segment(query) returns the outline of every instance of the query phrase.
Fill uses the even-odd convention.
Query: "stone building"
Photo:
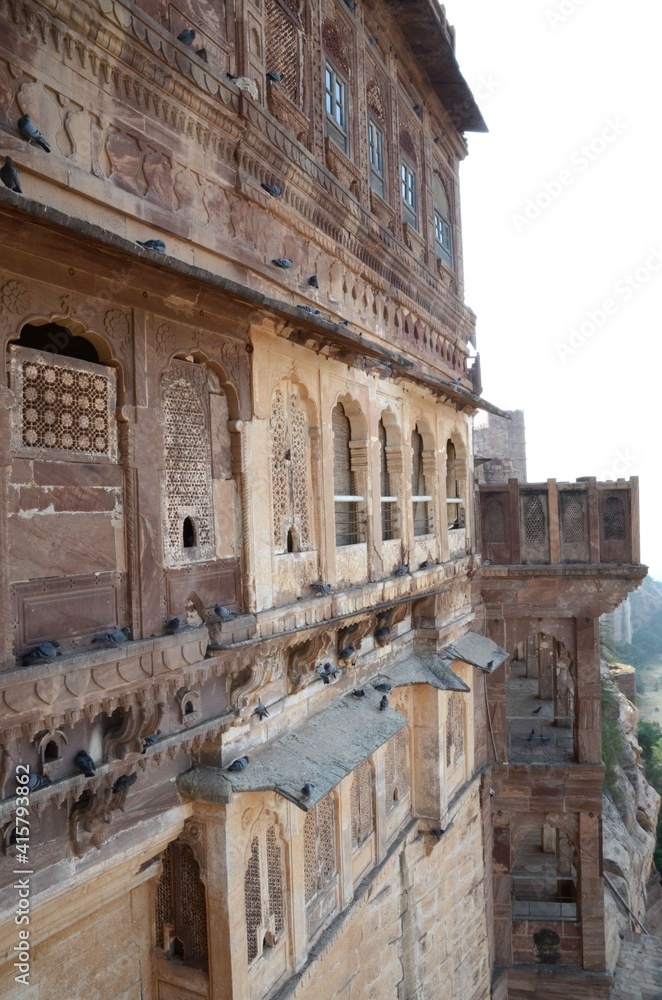
[[[481,414],[481,422],[474,427],[474,456],[476,472],[476,478],[479,483],[502,483],[513,477],[522,483],[527,482],[524,410],[507,411],[506,417],[491,413]]]
[[[600,754],[597,620],[640,582],[636,482],[483,486],[474,516],[471,417],[478,409],[504,415],[479,396],[479,372],[467,366],[475,319],[464,303],[457,169],[467,150],[465,133],[486,127],[455,61],[453,31],[435,0],[196,1],[187,6],[156,0],[18,0],[1,5],[2,140],[21,175],[22,193],[0,190],[0,224],[5,250],[0,278],[0,331],[6,363],[0,394],[0,653],[3,670],[0,785],[2,997],[144,1000],[296,998],[544,998],[607,996],[600,838]],[[25,144],[16,123],[28,112],[44,142]],[[177,35],[193,26],[197,35],[188,46]],[[534,740],[526,731],[536,705]]]

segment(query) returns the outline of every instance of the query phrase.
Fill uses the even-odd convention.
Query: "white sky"
[[[631,0],[627,5],[608,0],[446,0],[446,13],[457,32],[457,58],[490,127],[489,135],[468,135],[470,154],[461,166],[466,302],[478,315],[477,331],[485,398],[502,407],[525,410],[529,479],[566,481],[590,474],[602,479],[641,476],[642,560],[662,579],[662,533],[659,529],[662,491],[662,391],[657,372],[662,355],[661,59],[662,5],[652,0]],[[570,345],[571,331],[583,325],[589,337]]]

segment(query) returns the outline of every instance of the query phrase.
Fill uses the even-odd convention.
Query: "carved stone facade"
[[[4,149],[22,173],[23,195],[0,189],[0,345],[5,361],[0,389],[0,956],[0,994],[22,999],[26,980],[16,980],[16,871],[30,861],[29,990],[50,1000],[120,997],[147,1000],[230,1000],[448,997],[457,1000],[556,995],[562,965],[567,998],[604,997],[607,983],[600,915],[599,718],[595,620],[640,581],[636,484],[494,484],[474,502],[470,417],[479,409],[502,413],[476,393],[477,376],[467,371],[475,318],[464,302],[457,171],[467,149],[464,133],[485,126],[454,58],[454,34],[437,4],[199,0],[188,14],[159,0],[0,0],[0,79]],[[575,920],[523,921],[520,861],[535,831],[554,830],[556,876],[574,890]],[[545,703],[537,742],[519,738],[514,681]],[[22,139],[15,124],[27,112],[45,135],[52,153]],[[176,38],[191,20],[197,33],[190,47]],[[549,976],[551,940],[561,961]],[[142,244],[162,238],[165,253]]]

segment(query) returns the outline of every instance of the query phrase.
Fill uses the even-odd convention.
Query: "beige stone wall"
[[[382,1000],[399,997],[410,1000],[486,1000],[490,995],[490,971],[488,957],[482,831],[478,781],[474,781],[457,804],[453,826],[431,848],[430,839],[411,831],[386,860],[374,876],[359,888],[355,901],[347,911],[320,942],[297,983],[280,993],[278,998],[295,997],[299,1000]]]

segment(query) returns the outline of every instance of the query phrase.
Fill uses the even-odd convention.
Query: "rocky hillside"
[[[637,741],[638,712],[634,705],[618,691],[610,679],[608,667],[603,663],[603,746],[607,768],[603,801],[603,831],[604,871],[630,908],[651,934],[662,934],[662,895],[659,876],[653,866],[657,818],[660,807],[660,797],[646,781],[641,749]],[[610,888],[605,884],[607,952],[612,962],[612,972],[618,958],[622,939],[631,931],[640,929]]]

